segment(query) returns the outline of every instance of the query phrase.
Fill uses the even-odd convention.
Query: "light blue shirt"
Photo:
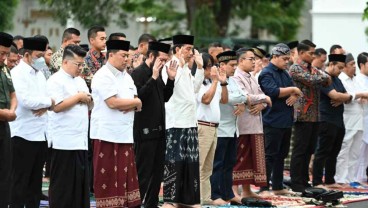
[[[220,113],[221,111],[220,121],[218,129],[218,137],[234,137],[234,135],[237,131],[236,122],[237,116],[234,116],[233,113],[235,109],[235,104],[246,102],[247,98],[244,94],[240,89],[236,83],[232,78],[228,78],[228,87],[227,85],[228,93],[228,103],[226,104],[220,104]]]

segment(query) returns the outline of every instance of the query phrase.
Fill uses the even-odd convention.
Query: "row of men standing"
[[[88,109],[92,108],[90,137],[94,139],[94,183],[97,207],[119,206],[138,207],[141,198],[146,208],[157,206],[162,173],[164,177],[164,201],[169,203],[190,204],[207,204],[233,200],[238,203],[240,199],[230,187],[234,184],[242,184],[246,195],[253,196],[249,188],[250,183],[262,186],[262,191],[268,191],[268,181],[272,180],[272,188],[275,193],[285,194],[282,184],[283,161],[288,151],[293,120],[293,105],[303,93],[293,85],[291,77],[304,83],[320,83],[330,87],[324,94],[329,95],[336,87],[328,83],[330,76],[320,71],[314,71],[300,63],[290,70],[291,78],[286,71],[290,50],[285,44],[278,44],[273,48],[271,62],[260,74],[260,87],[249,72],[253,70],[258,50],[244,48],[236,52],[225,52],[217,56],[221,69],[212,66],[214,61],[192,52],[194,36],[174,35],[174,55],[169,63],[169,45],[154,42],[150,43],[147,58],[129,77],[125,69],[128,57],[129,41],[109,40],[107,44],[107,62],[94,60],[96,54],[87,56],[92,63],[98,62],[101,68],[97,68],[91,83],[93,103],[85,82],[79,76],[85,66],[84,53],[80,47],[70,46],[63,48],[62,67],[46,84],[32,65],[46,47],[46,43],[36,38],[25,39],[24,47],[28,52],[12,74],[19,105],[17,110],[18,122],[14,122],[13,169],[17,194],[12,195],[15,202],[12,206],[37,204],[42,172],[42,149],[45,144],[43,135],[34,136],[42,139],[36,143],[25,141],[33,134],[41,134],[46,131],[33,128],[45,128],[40,118],[44,118],[46,110],[50,110],[48,128],[48,140],[53,147],[50,192],[50,203],[52,207],[89,207],[87,149]],[[346,56],[330,56],[330,65],[327,71],[332,77],[336,77]],[[311,49],[316,46],[308,40],[298,46],[301,60],[309,64],[311,57]],[[15,93],[10,87],[6,120],[15,119]],[[238,160],[233,174],[232,166],[224,163],[234,161],[236,121],[239,129]],[[333,98],[343,102],[367,97],[362,93],[356,93],[353,97],[346,93]],[[306,106],[298,111],[312,116],[316,114],[306,98],[311,94],[303,89]],[[226,116],[231,125],[221,130],[228,131],[217,139],[216,130]],[[321,119],[332,122],[341,121],[341,102],[337,119],[332,114]],[[331,98],[326,98],[322,113],[336,110],[330,103]],[[191,75],[188,63],[192,57],[196,65],[195,77]],[[316,167],[315,185],[321,184],[321,168]],[[25,173],[37,176],[34,184],[30,184],[31,190],[24,185],[31,179]],[[35,121],[23,120],[22,106],[27,109],[29,118],[34,117]],[[335,181],[327,181],[335,174],[329,169],[326,185]],[[266,154],[264,162],[263,131],[265,132]],[[39,93],[31,94],[41,89],[47,89],[42,98]],[[324,151],[322,166],[330,152]],[[34,77],[28,80],[24,68]],[[251,106],[246,114],[244,101]],[[307,71],[315,76],[310,76],[299,76]],[[26,135],[19,128],[33,131]],[[38,159],[29,157],[29,155],[39,155]],[[234,72],[236,64],[237,69],[233,78],[229,79]],[[4,34],[3,40],[12,39]],[[238,120],[233,114],[235,104],[236,113]],[[86,77],[91,78],[91,74],[85,73]],[[264,109],[262,125],[261,113]],[[225,149],[222,144],[230,144]],[[227,174],[221,175],[225,168]],[[339,145],[331,145],[337,149]],[[134,160],[137,164],[138,176]],[[66,192],[72,195],[60,194]]]

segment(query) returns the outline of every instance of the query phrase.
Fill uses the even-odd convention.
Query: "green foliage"
[[[177,11],[173,9],[174,7],[171,0],[161,0],[157,1],[151,0],[126,0],[119,5],[124,13],[129,13],[133,17],[156,17],[156,21],[150,24],[155,24],[157,27],[157,29],[148,32],[156,36],[164,37],[173,35],[173,33],[178,33],[182,32],[180,28],[180,22],[185,18],[185,14]]]
[[[62,25],[66,25],[68,18],[73,18],[79,22],[86,28],[87,28],[93,25],[102,25],[106,26],[112,21],[118,21],[111,19],[112,14],[116,13],[117,14],[122,25],[126,24],[125,17],[121,10],[116,6],[119,0],[39,0],[41,4],[43,4],[51,8],[54,12],[54,17],[59,20]]]
[[[55,10],[55,17],[61,21],[64,25],[72,13],[75,20],[79,21],[86,28],[96,24],[107,26],[112,21],[116,22],[120,26],[126,27],[130,21],[135,21],[135,17],[148,16],[156,17],[156,22],[149,25],[155,25],[156,30],[149,32],[157,36],[164,37],[190,30],[193,35],[205,37],[224,37],[230,34],[237,34],[237,31],[228,31],[228,25],[230,20],[236,17],[242,19],[250,16],[252,20],[252,30],[265,29],[281,40],[290,40],[295,38],[298,29],[300,25],[299,18],[304,5],[305,0],[254,0],[250,1],[240,0],[186,0],[186,8],[191,10],[185,13],[177,12],[171,0],[66,0],[38,0],[43,4]],[[113,20],[113,14],[117,15],[118,18]]]
[[[18,0],[7,0],[3,1],[0,1],[0,23],[0,31],[11,30],[13,27],[12,22],[15,10],[18,3]]]
[[[364,10],[362,18],[364,20],[368,20],[368,2],[366,2],[366,8]]]
[[[270,33],[274,35],[280,40],[290,40],[294,39],[300,26],[299,17],[300,19],[301,11],[304,6],[305,0],[281,0],[277,1],[273,0],[258,0],[248,1],[238,0],[234,0],[234,4],[238,5],[234,9],[233,15],[241,18],[245,18],[249,15],[252,19],[252,30],[263,29],[267,29]]]
[[[207,5],[204,5],[199,8],[196,9],[193,21],[191,25],[192,36],[193,35],[199,37],[206,37],[210,38],[213,37],[217,37],[217,33],[218,27],[215,21],[214,15],[213,14],[210,9]]]

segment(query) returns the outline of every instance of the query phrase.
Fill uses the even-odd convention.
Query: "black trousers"
[[[211,186],[211,196],[212,200],[221,199],[226,200],[230,200],[235,196],[232,190],[233,180],[233,169],[236,163],[237,151],[237,140],[236,136],[232,137],[218,137],[216,150],[215,153],[213,167],[213,172],[210,178]]]
[[[46,141],[29,141],[17,136],[12,138],[13,156],[13,161],[12,176],[13,178],[11,194],[11,208],[25,207],[28,208],[38,208],[40,204],[40,200],[42,193],[42,174],[43,168],[45,161],[45,154],[47,147]]]
[[[51,155],[50,178],[50,186],[49,190],[50,208],[90,208],[89,191],[89,179],[88,156],[88,150],[63,150],[53,149]]]
[[[267,187],[261,187],[261,191],[269,190],[269,181],[272,180],[272,190],[283,190],[283,178],[284,164],[284,160],[287,156],[289,151],[291,134],[291,128],[276,128],[268,126],[264,126],[265,148],[266,165],[267,181]]]
[[[314,186],[322,184],[323,173],[323,169],[325,169],[325,184],[334,184],[335,182],[334,178],[336,171],[336,167],[337,157],[341,149],[342,144],[345,133],[345,128],[337,126],[331,123],[325,122],[321,122],[320,125],[319,135],[313,166],[313,184]]]
[[[144,140],[136,140],[134,144],[135,157],[137,169],[139,185],[140,193],[142,201],[142,205],[146,208],[158,207],[159,197],[158,197],[160,189],[163,175],[164,168],[165,156],[166,145],[165,138],[156,138],[158,139]]]
[[[45,170],[44,177],[48,177],[49,179],[50,175],[50,166],[51,160],[52,148],[47,148],[45,162]]]
[[[309,164],[311,156],[314,152],[318,136],[318,132],[319,122],[296,122],[294,125],[294,138],[293,147],[290,166],[291,186],[293,190],[299,192],[303,192],[308,185],[309,177]]]
[[[0,121],[0,208],[7,208],[10,201],[11,176],[12,160],[12,151],[10,134],[10,130],[8,122],[2,121]]]

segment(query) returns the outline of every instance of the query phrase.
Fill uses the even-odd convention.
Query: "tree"
[[[225,37],[232,32],[228,30],[230,19],[239,18],[244,19],[248,17],[252,19],[252,30],[253,38],[257,38],[258,30],[263,29],[274,35],[281,40],[290,40],[294,38],[300,25],[299,19],[305,0],[254,0],[250,1],[238,0],[185,0],[186,9],[186,13],[176,11],[172,1],[168,0],[96,0],[92,1],[82,0],[65,0],[61,1],[55,0],[41,0],[39,1],[55,10],[55,15],[62,23],[66,23],[67,18],[73,17],[81,23],[86,28],[95,24],[108,25],[109,21],[114,21],[125,27],[128,23],[127,20],[129,16],[135,16],[156,17],[156,24],[160,26],[152,33],[162,36],[167,36],[188,31],[194,35],[204,37]],[[117,14],[118,19],[111,20],[113,14]],[[65,8],[69,8],[70,12],[65,12]]]
[[[0,31],[11,30],[13,26],[12,24],[13,20],[14,13],[18,3],[18,0],[8,0],[6,1],[0,1],[0,20],[1,18],[0,25]]]

